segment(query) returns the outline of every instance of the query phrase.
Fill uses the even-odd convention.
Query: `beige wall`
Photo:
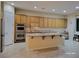
[[[16,9],[16,14],[21,14],[34,16],[40,16],[44,17],[57,18],[64,18],[66,16],[61,15],[48,13],[38,12],[26,10],[18,9]]]

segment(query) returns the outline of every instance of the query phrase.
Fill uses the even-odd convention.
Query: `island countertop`
[[[26,39],[27,50],[33,50],[42,49],[54,47],[58,47],[64,44],[64,41],[62,37],[61,38],[62,33],[54,32],[56,33],[52,32],[54,33],[26,33],[26,37],[25,35]]]
[[[62,35],[64,34],[57,32],[53,32],[55,33],[26,33],[26,36],[45,36],[56,35]]]

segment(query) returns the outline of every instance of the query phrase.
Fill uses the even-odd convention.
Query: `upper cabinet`
[[[52,28],[56,28],[56,19],[54,18],[52,18],[51,22],[52,22],[51,26]]]
[[[20,15],[15,15],[15,20],[16,24],[20,24],[21,23],[21,19]]]
[[[51,28],[56,28],[56,19],[54,18],[48,18],[48,27]]]
[[[61,18],[60,19],[56,19],[56,28],[65,28],[66,24],[65,25],[66,20]]]
[[[68,27],[67,26],[67,19],[64,19],[64,28]]]
[[[30,16],[27,16],[26,23],[25,22],[26,27],[30,27],[31,25],[30,26],[31,21],[30,20]]]
[[[15,15],[15,20],[16,24],[26,24],[27,20],[27,16],[23,15]]]
[[[23,15],[22,16],[21,14],[20,19],[21,24],[25,24],[27,19],[27,16]]]
[[[51,28],[52,28],[52,18],[48,18],[48,27]]]
[[[36,16],[32,16],[31,15],[30,20],[31,24],[30,22],[31,27],[39,27],[40,25],[39,26],[40,22],[40,18]]]
[[[40,28],[43,28],[44,26],[44,17],[40,17],[40,23],[39,21],[40,25],[39,23]]]
[[[47,28],[48,26],[48,18],[46,17],[44,17],[44,28]]]
[[[16,15],[15,18],[17,24],[25,24],[25,26],[30,27],[34,27],[47,28],[66,28],[67,26],[67,19],[61,18],[52,18],[44,17],[34,16],[30,16],[20,15]]]

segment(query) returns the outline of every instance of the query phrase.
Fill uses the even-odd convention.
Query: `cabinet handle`
[[[32,35],[31,39],[35,38],[33,37]]]
[[[52,39],[53,39],[55,35],[52,35]]]
[[[46,36],[42,36],[43,41],[45,37]]]
[[[59,36],[62,37],[62,35]]]

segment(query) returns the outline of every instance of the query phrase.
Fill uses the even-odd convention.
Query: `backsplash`
[[[63,32],[67,29],[61,28],[57,29],[59,28],[55,29],[57,28],[40,28],[42,29],[38,29],[41,30],[43,32]]]
[[[26,32],[57,32],[62,33],[66,31],[66,29],[64,28],[31,28],[31,31],[30,28],[26,28]]]

